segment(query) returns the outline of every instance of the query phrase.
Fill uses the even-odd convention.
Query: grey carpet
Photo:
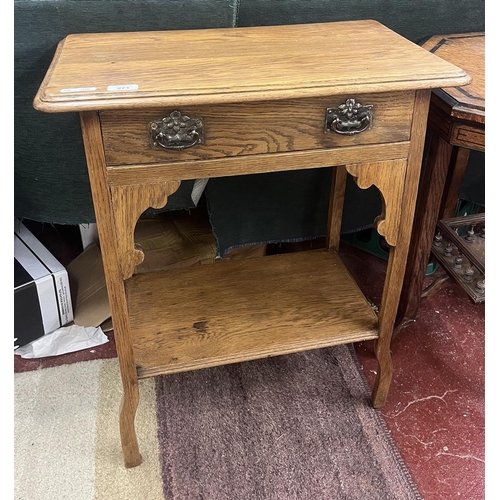
[[[369,389],[352,346],[337,346],[330,348],[160,377],[156,381],[159,447],[165,498],[175,500],[310,500],[334,499],[357,500],[389,500],[420,499],[418,492],[394,444],[379,412],[371,407]]]

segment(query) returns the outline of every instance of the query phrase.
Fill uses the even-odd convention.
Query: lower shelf
[[[137,371],[140,378],[191,370],[364,340],[378,338],[378,321],[377,316],[336,253],[326,250],[315,250],[236,261],[220,260],[213,264],[162,272],[135,275],[126,282],[132,341]]]

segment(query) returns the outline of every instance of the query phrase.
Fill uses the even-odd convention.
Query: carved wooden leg
[[[390,251],[385,283],[379,314],[379,338],[376,345],[376,354],[379,365],[377,376],[372,395],[373,406],[378,409],[385,404],[392,376],[392,363],[390,355],[390,348],[404,277],[410,243],[421,168],[430,96],[430,91],[416,91],[414,113],[411,132],[411,143],[407,163],[404,185],[403,198],[397,243]]]
[[[116,238],[116,232],[110,193],[106,185],[106,167],[99,120],[99,114],[92,112],[80,113],[80,119],[89,175],[93,198],[105,277],[113,323],[116,347],[123,385],[123,393],[122,406],[120,413],[120,429],[124,458],[126,467],[134,467],[142,462],[134,426],[135,414],[139,400],[138,382],[133,353],[129,335],[130,327],[128,321],[125,288],[121,275]]]
[[[80,116],[83,137],[95,211],[107,288],[113,322],[113,328],[124,392],[120,414],[120,427],[125,466],[130,467],[139,465],[141,461],[134,424],[135,414],[139,399],[137,374],[129,334],[130,328],[128,320],[125,290],[118,258],[118,250],[116,242],[116,236],[110,192],[106,185],[106,167],[98,114],[94,112],[82,112]]]
[[[135,431],[135,417],[139,401],[139,390],[137,377],[132,377],[128,379],[124,376],[122,376],[123,393],[121,403],[119,420],[120,428],[120,433],[125,467],[129,468],[137,466],[141,464],[142,460],[139,450],[136,432]]]
[[[139,400],[139,393],[137,373],[129,335],[130,327],[128,320],[127,307],[123,280],[129,278],[133,273],[134,267],[143,261],[144,253],[134,245],[134,229],[140,215],[149,207],[162,208],[167,202],[168,196],[178,189],[180,181],[138,185],[112,186],[109,201],[113,208],[115,232],[117,236],[114,251],[116,262],[109,264],[112,268],[111,275],[108,284],[108,294],[110,287],[118,290],[118,296],[110,297],[110,304],[115,305],[112,309],[115,338],[117,346],[123,389],[123,394],[120,412],[120,431],[125,467],[135,467],[141,463],[134,423]]]
[[[393,374],[393,366],[390,348],[399,295],[403,279],[404,267],[407,255],[408,245],[401,244],[390,249],[386,278],[382,300],[379,312],[379,338],[376,342],[375,349],[375,353],[378,364],[377,374],[372,394],[372,400],[374,408],[380,408],[385,404]]]
[[[375,226],[379,234],[385,237],[386,241],[391,247],[382,299],[379,311],[379,336],[374,349],[379,366],[372,396],[373,407],[378,408],[385,404],[392,377],[393,367],[390,348],[403,281],[411,236],[411,232],[419,181],[430,96],[430,91],[417,91],[415,95],[414,115],[411,132],[411,142],[407,160],[398,160],[350,165],[346,165],[346,169],[354,178],[359,187],[367,188],[374,184],[380,191],[384,201],[382,214],[375,220]]]
[[[125,467],[133,467],[139,465],[141,461],[134,422],[139,400],[138,379],[131,340],[124,280],[131,276],[134,268],[143,258],[142,252],[135,248],[133,237],[134,229],[138,219],[142,212],[151,206],[159,208],[166,204],[168,196],[178,188],[181,182],[164,182],[149,184],[114,186],[109,190],[106,183],[106,165],[98,113],[92,112],[81,112],[80,118],[99,236],[108,294],[113,322],[113,326],[123,388],[123,395],[119,418],[121,438]]]
[[[393,367],[390,350],[390,344],[398,299],[403,277],[402,274],[408,246],[401,236],[401,223],[403,211],[403,196],[405,192],[405,180],[407,176],[407,160],[392,160],[391,161],[350,165],[346,166],[347,171],[353,175],[358,186],[364,189],[374,185],[380,190],[383,200],[383,212],[376,220],[376,228],[379,234],[383,235],[391,247],[382,301],[379,311],[379,337],[376,343],[375,352],[378,364],[377,376],[372,397],[374,407],[381,407],[385,402],[392,377]]]

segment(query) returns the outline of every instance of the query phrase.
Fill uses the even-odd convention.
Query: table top
[[[485,118],[485,32],[474,32],[467,33],[433,36],[421,47],[462,68],[472,77],[472,82],[468,85],[449,88],[443,88],[435,92],[449,107],[448,111],[451,116],[484,124]]]
[[[35,108],[47,112],[83,111],[88,110],[208,104],[282,99],[355,93],[402,91],[464,85],[471,79],[463,69],[436,56],[373,20],[330,23],[173,31],[87,34],[70,35],[60,42],[52,63],[34,101]]]

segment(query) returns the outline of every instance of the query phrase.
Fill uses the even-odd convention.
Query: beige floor
[[[77,363],[58,367],[14,374],[15,415],[14,452],[14,498],[21,500],[118,500],[163,500],[157,441],[157,429],[153,379],[141,380],[141,400],[136,419],[136,425],[143,462],[138,468],[124,469],[119,437],[118,416],[121,394],[121,386],[116,358]]]

